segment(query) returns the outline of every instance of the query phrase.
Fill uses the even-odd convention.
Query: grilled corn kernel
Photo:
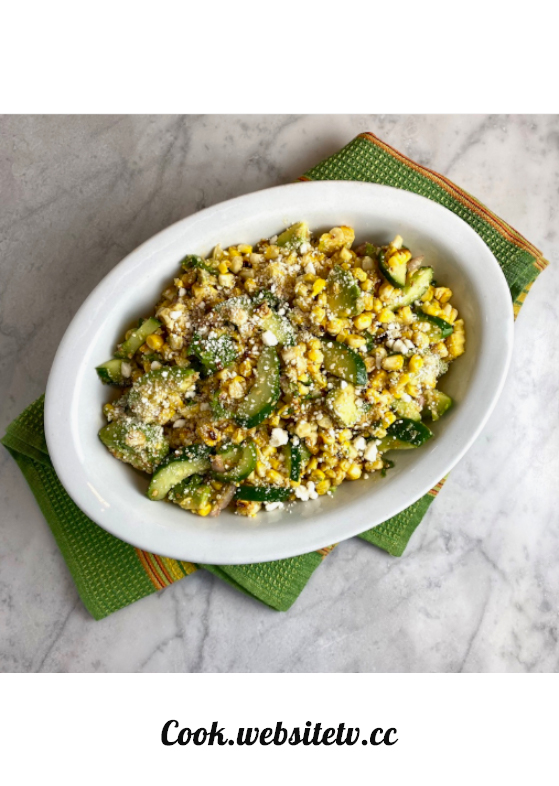
[[[237,274],[243,269],[243,261],[241,257],[235,257],[229,261],[228,265],[229,269],[232,273]]]
[[[354,277],[358,280],[358,281],[363,282],[367,281],[368,277],[365,271],[360,268],[355,268],[353,272]]]
[[[366,280],[361,282],[360,284],[360,288],[365,292],[370,292],[374,287],[374,282],[371,280],[367,278]]]
[[[353,323],[357,330],[364,330],[370,327],[372,323],[373,319],[373,315],[370,313],[363,313],[354,318]]]
[[[326,328],[327,332],[333,335],[337,335],[343,330],[344,324],[343,320],[339,319],[332,319],[327,322]]]
[[[219,263],[218,268],[218,272],[221,274],[227,274],[228,272],[228,262],[225,260],[223,260]]]
[[[321,278],[317,278],[314,282],[312,288],[312,298],[316,297],[326,286],[326,280]]]
[[[311,349],[307,354],[308,359],[315,363],[321,364],[324,359],[324,354],[318,349]]]
[[[312,471],[310,476],[312,481],[316,481],[315,482],[319,481],[324,480],[326,476],[324,472],[320,469],[316,469]]]
[[[155,351],[159,350],[163,346],[164,342],[163,338],[159,335],[155,334],[150,334],[146,339],[146,343],[148,347]]]
[[[247,279],[245,282],[244,287],[246,291],[250,294],[254,294],[259,288],[259,286],[254,279]]]
[[[252,248],[254,248],[250,245],[242,244],[237,247],[240,254],[247,255],[252,253]]]
[[[429,286],[427,290],[421,298],[420,298],[422,302],[427,303],[431,301],[433,299],[434,295],[434,290],[432,286]]]
[[[233,246],[232,246],[227,249],[230,257],[234,257],[239,256],[241,252],[239,251],[237,247]]]
[[[352,463],[346,473],[346,478],[352,480],[356,480],[360,478],[362,474],[362,470],[360,466],[356,463]]]
[[[345,330],[341,330],[343,331],[339,332],[335,340],[342,343],[345,342],[349,335]]]
[[[348,336],[345,343],[352,348],[356,349],[365,345],[366,344],[366,340],[364,337],[353,334]]]
[[[321,306],[317,305],[311,309],[311,318],[314,323],[319,324],[325,319],[326,314],[326,310]]]
[[[279,247],[271,245],[267,247],[264,253],[265,258],[269,260],[278,258],[280,255]]]
[[[272,427],[276,427],[280,425],[280,419],[279,415],[275,414],[269,417],[269,423]]]
[[[418,398],[420,394],[419,392],[419,388],[415,385],[412,383],[408,383],[405,389],[407,394],[411,396],[413,398]]]
[[[393,355],[385,358],[382,362],[382,368],[387,371],[398,371],[402,369],[404,365],[404,357],[401,355]]]
[[[422,309],[425,314],[432,316],[439,316],[441,312],[440,306],[434,301],[432,301],[425,306],[424,305]]]
[[[374,309],[374,304],[375,298],[371,294],[367,294],[362,296],[362,304],[365,312],[372,312]]]
[[[378,315],[378,319],[381,323],[386,324],[394,322],[395,318],[394,314],[391,310],[387,308],[383,308],[381,312]]]
[[[418,330],[414,330],[412,335],[412,339],[414,344],[420,349],[427,347],[429,344],[429,340],[427,336],[424,332]]]
[[[396,235],[389,245],[388,251],[389,250],[397,250],[402,248],[403,243],[403,239],[400,235]]]
[[[440,356],[438,357],[444,358],[449,355],[449,351],[445,342],[442,341],[433,346],[433,351]]]
[[[148,344],[146,343],[145,343],[139,348],[139,352],[143,354],[149,352],[150,348]]]
[[[210,513],[212,509],[212,505],[210,504],[206,504],[205,506],[196,510],[197,514],[203,517],[205,517]]]
[[[410,307],[406,306],[401,308],[397,311],[397,315],[398,319],[402,324],[406,325],[410,325],[415,319],[415,317]]]
[[[384,281],[379,288],[378,295],[381,300],[385,302],[389,301],[392,296],[393,296],[394,292],[394,287],[386,281]]]
[[[256,473],[260,478],[264,478],[266,475],[267,469],[265,465],[261,462],[257,460],[256,469]]]
[[[323,495],[327,493],[331,486],[330,482],[327,478],[316,483],[315,489],[319,495]]]
[[[411,356],[409,363],[409,368],[410,372],[415,373],[423,366],[424,362],[422,357],[418,355]]]
[[[381,421],[381,425],[385,428],[387,428],[394,423],[396,419],[396,415],[395,414],[391,412],[387,412],[384,416]]]
[[[443,305],[449,301],[452,296],[452,290],[446,287],[437,287],[434,291],[434,295],[439,302]]]

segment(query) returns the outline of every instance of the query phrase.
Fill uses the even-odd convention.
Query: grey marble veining
[[[342,544],[321,566],[290,613],[277,614],[202,571],[97,623],[83,608],[55,542],[14,462],[0,447],[0,671],[189,671],[194,672],[557,671],[559,663],[559,340],[559,270],[553,263],[535,284],[516,325],[516,344],[508,383],[497,408],[477,442],[454,471],[400,560],[355,539]],[[0,117],[0,430],[43,391],[54,354],[67,325],[89,292],[120,259],[150,236],[179,218],[228,198],[292,180],[361,131],[370,130],[421,163],[449,176],[524,234],[554,263],[558,259],[559,116],[348,116],[100,117]]]

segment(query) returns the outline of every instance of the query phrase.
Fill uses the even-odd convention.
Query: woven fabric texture
[[[31,489],[64,557],[84,604],[95,619],[99,619],[200,569],[209,571],[240,591],[280,611],[288,610],[303,590],[317,567],[334,547],[279,561],[239,566],[194,565],[142,551],[117,539],[92,522],[73,502],[60,483],[49,459],[44,433],[44,396],[27,408],[8,428],[2,442],[16,461]],[[490,248],[504,271],[517,314],[532,283],[547,264],[540,252],[518,233],[472,197],[442,176],[416,164],[371,134],[362,134],[339,152],[319,164],[303,176],[300,180],[356,180],[384,184],[414,192],[433,200],[451,210],[470,225]],[[412,535],[442,486],[442,482],[411,506],[382,524],[362,534],[360,538],[395,556],[402,555]]]

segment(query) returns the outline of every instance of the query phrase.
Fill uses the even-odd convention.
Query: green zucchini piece
[[[191,475],[205,473],[210,467],[210,448],[204,445],[191,445],[180,450],[174,451],[163,463],[158,466],[154,473],[148,489],[147,496],[152,500],[158,501],[164,499],[172,488]]]
[[[350,427],[354,425],[362,416],[363,412],[358,407],[356,403],[354,386],[350,383],[346,383],[345,386],[341,385],[327,394],[327,404],[330,409],[337,419],[342,425]]]
[[[409,275],[407,285],[402,289],[397,291],[396,295],[392,298],[388,304],[392,308],[400,308],[411,304],[423,296],[431,283],[434,272],[432,267],[420,267]]]
[[[392,408],[398,416],[416,421],[420,421],[422,418],[422,414],[420,409],[416,402],[413,401],[407,402],[400,399],[394,403]]]
[[[295,331],[290,321],[285,316],[281,316],[271,310],[268,315],[262,319],[260,325],[263,331],[269,330],[276,338],[280,345],[291,346],[295,345]]]
[[[252,301],[254,305],[258,306],[265,302],[272,308],[277,308],[280,303],[280,298],[268,289],[262,289],[257,293],[253,296]]]
[[[298,222],[282,232],[278,237],[276,243],[280,247],[290,249],[294,249],[301,245],[301,244],[310,240],[310,233],[308,225],[306,222]]]
[[[363,359],[358,352],[344,344],[326,338],[323,342],[324,366],[327,371],[340,378],[357,386],[363,386],[367,384],[368,378],[365,364]]]
[[[121,368],[123,360],[119,358],[114,358],[96,367],[96,371],[101,381],[105,384],[120,386],[130,385],[132,381],[130,377],[124,377],[122,374]]]
[[[202,485],[202,476],[195,474],[185,478],[184,480],[171,488],[167,496],[168,499],[173,502],[177,502],[178,504],[187,497],[191,497],[194,492]]]
[[[426,314],[422,309],[416,312],[419,322],[426,322],[430,324],[430,329],[427,333],[431,343],[437,343],[451,335],[454,330],[454,325],[439,317]]]
[[[235,495],[235,499],[249,501],[268,502],[287,501],[291,495],[292,490],[287,488],[268,486],[256,486],[242,485],[237,488]]]
[[[256,381],[239,407],[235,415],[235,419],[238,424],[247,428],[252,428],[260,424],[273,412],[280,395],[280,367],[278,354],[274,347],[267,347],[260,354],[256,369]]]
[[[422,415],[435,421],[441,418],[453,405],[453,401],[451,397],[439,390],[435,389],[430,389],[426,394],[426,404],[423,410]]]
[[[103,427],[99,432],[99,438],[115,458],[134,467],[139,470],[151,473],[154,469],[167,455],[170,448],[161,426],[146,424],[134,418],[127,417],[114,421]]]
[[[232,338],[226,334],[214,338],[202,337],[198,334],[195,334],[189,347],[189,354],[195,355],[202,364],[206,373],[211,374],[222,370],[232,364],[236,359],[238,354],[236,345]]]
[[[387,437],[393,437],[402,442],[409,443],[417,447],[422,445],[433,436],[432,432],[421,422],[416,421],[409,418],[399,417],[387,430]]]
[[[373,259],[377,258],[379,251],[377,247],[370,243],[366,243],[365,246],[365,256],[367,256]]]
[[[342,269],[340,266],[335,266],[329,274],[326,288],[327,298],[327,303],[330,310],[335,317],[350,317],[355,316],[360,313],[360,305],[362,292],[356,280],[350,272]]]
[[[396,449],[415,449],[417,446],[411,443],[400,440],[395,437],[390,437],[388,436],[380,440],[380,442],[377,446],[378,452],[381,453]]]
[[[387,258],[385,251],[381,250],[378,257],[379,263],[379,267],[382,273],[391,285],[400,289],[404,288],[406,284],[407,268],[407,262],[399,261],[399,254],[393,254]]]
[[[217,452],[217,456],[223,463],[225,467],[225,471],[216,471],[214,467],[215,458],[210,459],[212,467],[212,476],[220,481],[229,482],[238,482],[248,477],[256,468],[257,456],[256,446],[251,440],[241,445],[229,445],[221,449]]]
[[[149,335],[153,334],[162,324],[156,319],[152,317],[143,322],[130,336],[129,338],[122,343],[115,354],[115,358],[131,359]]]
[[[130,391],[128,400],[130,409],[137,417],[147,423],[153,423],[157,422],[165,401],[170,393],[182,395],[192,388],[195,382],[195,372],[193,368],[174,367],[164,367],[146,373],[135,382]]]
[[[301,441],[296,445],[291,442],[284,446],[284,452],[287,471],[291,480],[295,481],[299,481],[306,465],[311,458],[311,454],[304,442]]]
[[[197,269],[202,270],[211,274],[216,274],[216,269],[209,264],[198,255],[188,255],[181,261],[181,265],[184,270]]]

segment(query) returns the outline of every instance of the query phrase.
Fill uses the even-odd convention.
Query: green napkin
[[[320,563],[334,547],[279,561],[238,566],[195,565],[142,551],[117,539],[92,522],[72,501],[60,483],[50,461],[45,440],[43,419],[44,401],[42,396],[10,424],[2,441],[22,471],[51,529],[69,568],[84,604],[94,618],[99,619],[200,569],[210,571],[239,590],[278,610],[287,610],[295,601]],[[418,193],[443,205],[459,216],[477,232],[492,251],[502,268],[511,291],[516,316],[533,281],[548,263],[537,249],[479,202],[445,178],[413,162],[371,134],[362,134],[341,150],[312,169],[300,180],[355,180],[386,184]],[[435,488],[411,506],[382,524],[362,534],[361,538],[395,556],[402,555],[410,538],[443,484],[442,480]]]

